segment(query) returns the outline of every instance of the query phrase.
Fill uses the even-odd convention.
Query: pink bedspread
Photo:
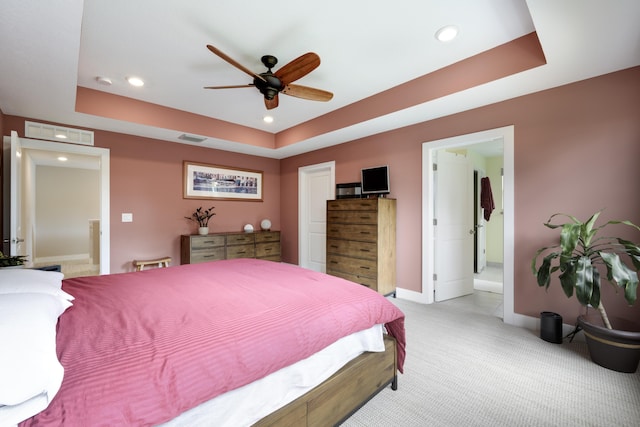
[[[249,259],[238,259],[128,273],[64,280],[63,289],[76,297],[74,305],[60,317],[57,336],[58,354],[65,371],[62,387],[46,410],[24,422],[21,426],[94,426],[155,425],[170,420],[186,410],[227,391],[234,389],[307,357],[346,335],[382,323],[398,342],[399,369],[402,369],[405,345],[403,313],[382,296],[362,286],[334,277],[285,264]]]

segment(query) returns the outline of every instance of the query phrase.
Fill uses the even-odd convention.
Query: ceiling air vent
[[[194,143],[200,143],[206,140],[208,138],[204,137],[197,136],[191,135],[183,134],[178,137],[178,139]]]
[[[93,146],[94,144],[94,133],[95,132],[53,125],[44,124],[35,122],[25,121],[25,137],[30,138],[48,140],[60,142],[71,143]]]

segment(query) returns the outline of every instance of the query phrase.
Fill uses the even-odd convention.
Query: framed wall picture
[[[194,199],[209,199],[255,201],[263,201],[263,171],[243,169],[185,161],[183,161],[183,197]]]

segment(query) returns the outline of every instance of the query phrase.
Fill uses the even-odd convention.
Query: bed
[[[0,392],[0,421],[14,410],[24,408],[19,426],[88,425],[182,426],[189,425],[337,425],[383,388],[397,386],[397,371],[402,372],[405,352],[404,314],[384,297],[360,285],[342,279],[287,264],[253,259],[234,259],[129,273],[68,279],[50,293],[14,285],[14,294],[1,295],[5,279],[0,272],[0,302],[15,308],[17,299],[32,301],[44,299],[54,301],[47,312],[50,320],[55,318],[53,362],[49,351],[47,376],[34,390],[22,390],[19,396]],[[13,309],[12,319],[23,310]],[[13,327],[4,321],[0,329]]]

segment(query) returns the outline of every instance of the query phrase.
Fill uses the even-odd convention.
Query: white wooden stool
[[[142,271],[145,266],[153,265],[157,265],[157,268],[168,267],[171,261],[171,257],[166,257],[162,258],[149,260],[134,260],[133,263],[137,271]]]

